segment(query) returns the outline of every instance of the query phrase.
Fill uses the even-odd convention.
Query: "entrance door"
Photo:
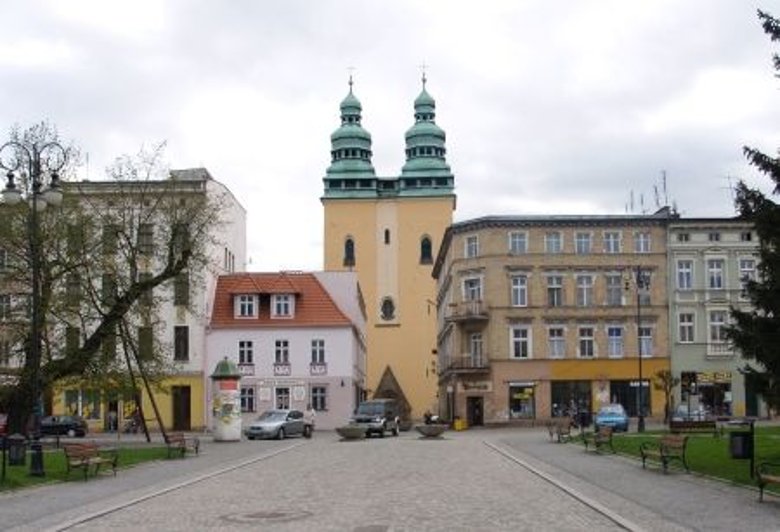
[[[276,401],[275,401],[277,409],[290,409],[290,387],[280,387],[276,389]]]
[[[467,422],[469,426],[482,426],[484,421],[483,414],[483,397],[467,397]]]
[[[173,421],[173,430],[183,431],[187,431],[191,430],[191,390],[189,386],[173,386],[172,391]]]

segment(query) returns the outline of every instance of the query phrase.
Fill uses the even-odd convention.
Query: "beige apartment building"
[[[666,207],[651,215],[573,216],[489,216],[456,223],[447,228],[432,274],[437,281],[439,394],[440,412],[450,418],[465,419],[469,425],[551,417],[575,410],[592,412],[602,404],[620,402],[632,417],[638,414],[640,396],[647,416],[663,417],[664,394],[652,388],[653,374],[670,368],[666,227],[673,215]]]

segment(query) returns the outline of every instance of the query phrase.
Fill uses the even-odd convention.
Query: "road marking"
[[[645,530],[635,523],[626,519],[620,515],[594,500],[582,494],[573,488],[525,461],[515,456],[508,451],[490,442],[483,441],[484,444],[506,458],[521,466],[569,495],[607,518],[622,528],[634,532],[642,532]]]
[[[303,445],[305,443],[297,443],[287,447],[240,462],[218,470],[209,472],[162,489],[135,498],[70,520],[51,528],[47,529],[47,532],[58,532],[70,529],[75,526],[104,516],[145,501],[165,494],[244,467],[260,461],[265,460]]]

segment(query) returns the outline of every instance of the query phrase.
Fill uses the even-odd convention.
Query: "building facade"
[[[729,313],[731,306],[744,309],[750,305],[743,292],[744,279],[756,279],[758,256],[758,239],[751,223],[731,218],[693,218],[675,220],[670,224],[668,236],[669,264],[669,278],[671,337],[673,344],[672,371],[674,376],[680,379],[680,385],[675,392],[676,401],[694,408],[702,406],[714,415],[729,416],[764,416],[767,412],[763,402],[740,370],[746,363],[726,340],[723,329],[730,321]]]
[[[470,425],[547,417],[595,410],[602,404],[620,402],[633,417],[638,414],[640,395],[646,416],[663,416],[664,396],[652,389],[653,374],[670,367],[668,332],[666,229],[671,213],[663,208],[651,216],[491,216],[455,223],[447,229],[433,272],[437,281],[439,385],[440,412],[447,417],[465,419]],[[650,286],[636,282],[638,271]]]
[[[364,308],[356,274],[348,272],[327,272],[305,273],[282,272],[278,273],[246,273],[221,276],[217,284],[209,332],[207,336],[208,368],[207,375],[211,374],[219,361],[226,357],[237,365],[241,374],[240,386],[241,408],[244,422],[250,421],[260,412],[273,408],[315,409],[317,429],[331,429],[346,423],[364,393],[365,379],[365,321]],[[214,421],[214,413],[209,409],[210,427]]]
[[[418,417],[435,406],[437,374],[436,361],[435,281],[430,277],[434,256],[455,209],[454,177],[446,161],[445,132],[435,124],[435,102],[426,90],[423,78],[423,90],[414,102],[414,124],[406,133],[406,161],[399,176],[383,177],[376,176],[371,160],[371,136],[361,125],[362,106],[352,92],[351,80],[349,93],[341,104],[341,125],[331,136],[331,162],[324,179],[324,270],[352,270],[357,273],[365,300],[367,321],[367,396],[397,398],[406,418]]]

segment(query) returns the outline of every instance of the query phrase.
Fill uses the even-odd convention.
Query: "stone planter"
[[[426,425],[418,425],[414,428],[425,438],[440,438],[443,433],[447,430],[448,426],[444,424],[428,424]]]
[[[334,430],[341,436],[342,440],[350,441],[355,440],[362,440],[366,438],[366,432],[365,428],[360,426],[354,425],[347,425],[345,426],[338,427]]]

